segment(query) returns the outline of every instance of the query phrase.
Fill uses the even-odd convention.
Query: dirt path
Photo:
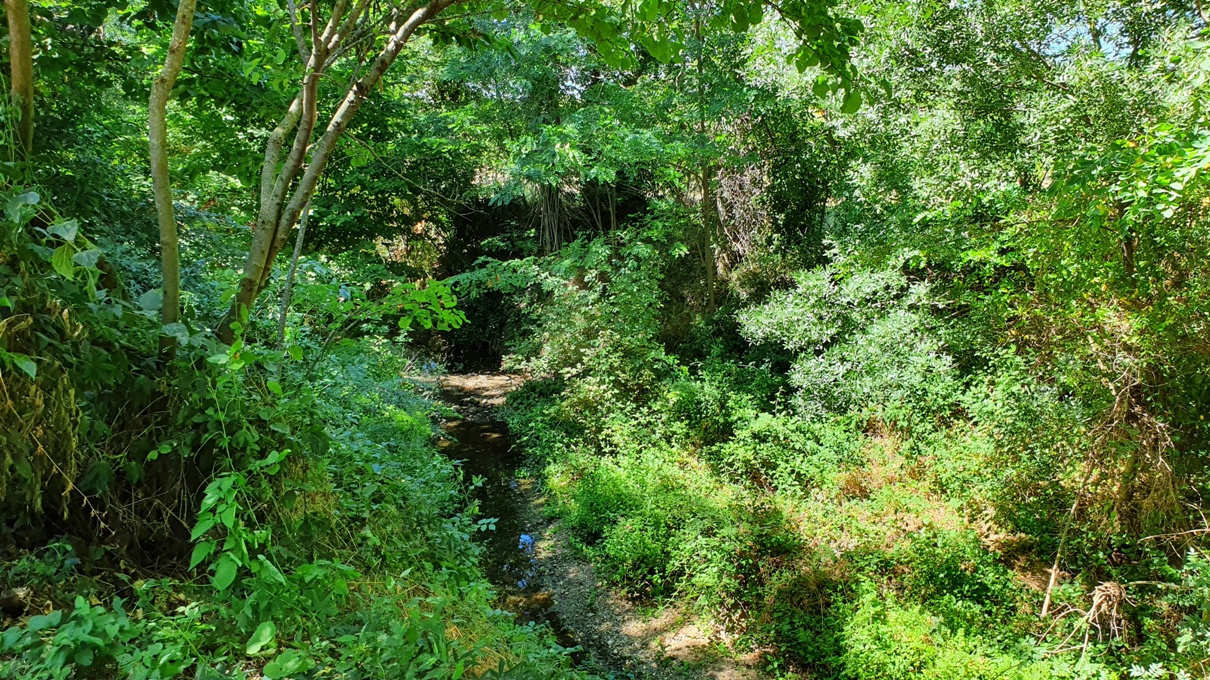
[[[438,386],[445,399],[464,420],[447,423],[447,453],[463,461],[466,471],[488,479],[480,491],[481,507],[502,518],[496,533],[488,542],[484,568],[501,592],[501,605],[526,620],[549,623],[564,644],[581,646],[585,652],[576,658],[586,668],[642,680],[684,680],[704,678],[719,680],[758,680],[763,676],[755,670],[756,657],[732,658],[710,628],[676,606],[653,610],[639,607],[612,592],[597,579],[591,563],[573,552],[557,522],[549,519],[543,510],[546,499],[537,480],[516,476],[520,460],[508,451],[507,428],[494,419],[494,411],[521,382],[517,377],[489,374],[442,376]]]

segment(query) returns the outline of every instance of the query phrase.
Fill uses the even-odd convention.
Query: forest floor
[[[591,563],[572,546],[556,520],[543,510],[546,500],[541,484],[510,449],[506,426],[495,418],[495,409],[503,404],[509,392],[522,384],[520,377],[495,374],[458,374],[443,376],[437,386],[443,398],[463,419],[446,423],[447,433],[458,438],[456,448],[442,447],[465,462],[465,472],[490,477],[478,490],[483,515],[502,518],[483,556],[483,568],[501,592],[501,607],[516,612],[521,619],[548,623],[565,646],[580,646],[584,651],[574,657],[583,667],[643,680],[682,680],[706,678],[717,680],[760,680],[758,653],[736,658],[716,629],[682,607],[642,605],[620,596],[597,578]],[[483,453],[494,460],[475,460]],[[498,484],[489,479],[493,473],[499,477]]]

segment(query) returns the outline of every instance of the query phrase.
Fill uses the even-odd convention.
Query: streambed
[[[462,466],[465,481],[482,480],[471,490],[479,505],[479,518],[495,518],[494,530],[478,532],[476,539],[483,548],[479,564],[500,595],[498,606],[515,614],[521,622],[547,623],[562,646],[582,649],[571,657],[577,665],[608,677],[628,677],[637,680],[759,680],[758,653],[735,658],[717,653],[719,640],[710,627],[675,605],[655,609],[641,608],[614,593],[598,580],[592,565],[568,546],[566,537],[543,515],[543,496],[535,480],[524,475],[521,453],[513,449],[507,426],[495,418],[495,409],[504,403],[506,394],[521,383],[516,377],[494,374],[443,375],[438,386],[444,400],[462,417],[445,421],[439,449]]]
[[[441,382],[445,399],[464,417],[443,422],[443,435],[437,444],[442,453],[460,464],[465,481],[473,486],[472,492],[479,505],[479,518],[493,520],[485,531],[477,532],[476,539],[483,550],[479,564],[500,595],[499,607],[515,614],[522,623],[548,624],[562,646],[576,648],[579,643],[562,623],[554,607],[554,597],[545,585],[536,550],[545,525],[540,510],[534,506],[535,481],[518,475],[522,457],[513,447],[505,424],[494,418],[494,407],[499,405],[512,384],[495,385],[504,376],[453,376]]]

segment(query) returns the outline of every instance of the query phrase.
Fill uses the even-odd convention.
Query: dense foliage
[[[477,483],[433,446],[445,408],[431,386],[440,366],[511,370],[527,378],[500,413],[541,479],[559,530],[615,592],[649,606],[681,605],[737,654],[754,651],[770,678],[1210,678],[1210,560],[1204,511],[1210,404],[1210,52],[1204,8],[1183,0],[902,2],[539,2],[512,4],[219,0],[210,3],[9,1],[0,208],[0,678],[591,677],[545,626],[518,623],[484,576],[476,533],[492,529],[466,492]],[[167,92],[166,174],[148,162],[148,121],[155,149],[155,92]]]

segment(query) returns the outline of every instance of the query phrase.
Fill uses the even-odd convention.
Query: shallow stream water
[[[481,483],[472,491],[479,504],[480,518],[495,518],[495,530],[478,532],[477,539],[484,550],[480,558],[480,565],[500,594],[499,607],[514,613],[521,622],[547,623],[551,628],[562,646],[575,648],[577,641],[561,623],[552,608],[554,603],[551,593],[545,589],[535,552],[537,536],[535,532],[541,529],[541,518],[533,504],[533,481],[517,477],[521,461],[519,453],[513,450],[505,424],[492,420],[454,420],[444,424],[445,435],[438,444],[444,454],[461,465],[465,482],[480,479]]]

